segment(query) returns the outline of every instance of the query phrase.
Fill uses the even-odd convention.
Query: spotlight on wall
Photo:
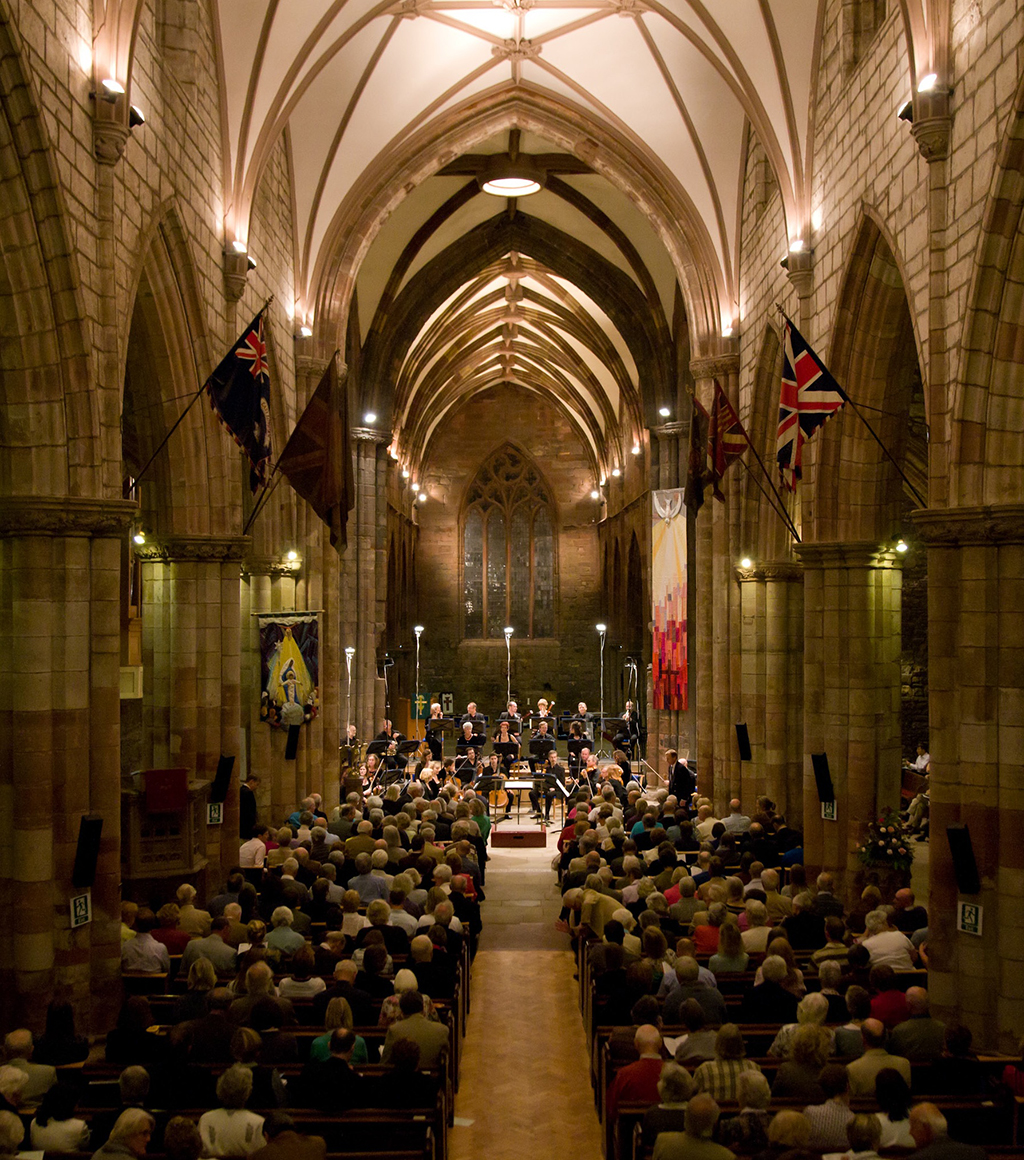
[[[377,416],[375,412],[371,411],[367,411],[364,416],[364,422],[367,424],[373,424],[377,421]]]
[[[249,254],[246,255],[247,262],[247,266],[249,270],[254,270],[257,268],[257,264],[254,258]]]
[[[136,105],[131,105],[129,111],[129,129],[133,129],[144,124],[145,124],[145,116],[141,109]]]
[[[294,571],[298,571],[301,567],[301,558],[296,550],[290,550],[285,553],[284,562],[285,567]]]
[[[612,477],[617,478],[621,475],[621,470],[617,467],[613,468],[611,473]]]
[[[801,253],[805,250],[805,241],[801,238],[798,237],[790,240],[788,249],[790,254]]]
[[[410,473],[408,469],[402,469],[401,475],[403,479],[410,479]]]
[[[664,418],[669,417],[671,413],[669,408],[666,406],[662,406],[664,407],[659,408],[659,415]]]
[[[113,78],[105,78],[100,83],[100,90],[89,94],[94,97],[98,97],[108,103],[113,105],[125,92],[125,88],[120,82]]]
[[[231,246],[232,251],[237,254],[245,254],[247,249],[247,245],[245,241],[240,240],[236,240],[232,241]]]
[[[744,556],[740,561],[740,567],[744,569],[748,569],[752,568],[753,564],[752,559],[748,556]]]
[[[895,549],[898,553],[904,554],[909,550],[909,546],[901,536],[896,542]]]
[[[640,454],[641,450],[639,443],[635,443],[631,449],[631,455],[637,456]]]
[[[425,492],[419,492],[418,499],[420,503],[425,503],[428,497]]]
[[[599,499],[600,492],[596,489],[593,489],[590,493],[590,497],[593,501]]]
[[[136,545],[143,545],[146,541],[146,536],[143,529],[139,528],[134,533],[132,538]]]
[[[607,476],[602,475],[599,482],[599,487],[604,487],[607,482]]]
[[[936,88],[938,79],[936,73],[932,72],[924,75],[919,82],[917,88],[918,93],[925,93],[933,91]]]
[[[908,99],[904,105],[898,111],[898,119],[913,124],[913,103],[912,99]]]
[[[298,337],[303,338],[308,338],[312,337],[313,331],[309,325],[304,324],[299,327],[298,333]]]
[[[734,326],[730,323],[726,323],[721,330],[721,336],[724,338],[731,338],[734,334]]]

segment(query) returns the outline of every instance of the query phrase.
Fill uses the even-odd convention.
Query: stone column
[[[740,765],[734,727],[741,714],[740,594],[734,571],[739,546],[740,492],[735,475],[723,485],[724,503],[711,498],[710,492],[696,520],[697,609],[696,613],[698,781],[701,794],[712,798],[718,811],[726,810],[729,799],[740,790]],[[725,353],[690,361],[697,397],[710,414],[712,408],[714,384],[716,378],[738,412],[739,354]]]
[[[166,722],[166,732],[155,732],[149,741],[154,760],[187,767],[190,777],[212,781],[222,754],[237,758],[221,826],[210,830],[206,837],[209,885],[216,888],[225,870],[238,860],[238,791],[241,745],[240,691],[240,561],[249,540],[240,536],[166,536],[141,546],[144,597],[143,638],[146,696],[155,702],[151,722]]]
[[[741,712],[751,738],[752,762],[742,764],[740,796],[745,809],[752,809],[758,795],[767,794],[776,804],[779,811],[789,816],[801,810],[802,790],[803,583],[803,571],[798,563],[782,561],[735,569],[741,592],[742,689]]]
[[[884,806],[898,807],[900,779],[900,604],[901,574],[897,555],[871,542],[801,544],[795,548],[804,566],[804,731],[803,822],[805,862],[812,872],[825,869],[836,873],[838,888],[852,894],[861,865],[855,853],[867,822]],[[827,752],[838,812],[837,821],[823,821],[809,754]]]
[[[386,449],[390,441],[390,433],[373,428],[355,427],[352,432],[355,448],[356,504],[349,521],[348,545],[342,555],[341,580],[345,610],[342,621],[342,649],[351,643],[356,649],[353,665],[353,716],[362,739],[372,738],[379,729],[379,722],[384,714],[384,688],[377,676],[377,655],[384,633],[387,572],[386,506],[385,485],[389,461]]]
[[[9,918],[0,952],[4,1024],[41,1027],[54,985],[67,985],[78,1010],[80,1027],[91,1029],[107,1025],[119,1001],[120,945],[120,762],[119,757],[120,569],[123,538],[137,509],[126,501],[23,497],[0,499],[0,736],[0,902]],[[72,931],[70,924],[71,875],[81,815],[92,812],[103,815],[102,841],[92,894],[93,922]]]
[[[695,727],[695,656],[694,610],[697,606],[694,581],[695,575],[693,556],[693,522],[688,516],[688,606],[687,617],[689,634],[688,649],[689,708],[685,711],[655,710],[652,695],[647,699],[646,716],[648,729],[647,761],[661,773],[664,767],[663,754],[665,749],[674,748],[696,759]],[[670,422],[651,428],[652,446],[657,446],[657,454],[652,456],[651,491],[677,488],[685,486],[688,454],[689,422]],[[648,770],[648,784],[652,784],[653,776]],[[651,546],[648,540],[648,555],[650,559]]]
[[[1024,890],[1024,661],[1024,504],[916,512],[913,518],[928,549],[929,603],[929,696],[931,772],[929,993],[939,1017],[968,1023],[979,1046],[1016,1053],[1018,1031],[1024,1023],[1024,918],[1019,901]],[[945,827],[958,821],[968,826],[981,883],[980,894],[959,894]],[[982,906],[982,936],[956,932],[957,903],[961,900]]]

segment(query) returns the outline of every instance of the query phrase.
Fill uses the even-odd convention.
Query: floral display
[[[865,865],[871,867],[890,867],[903,871],[909,870],[913,861],[913,851],[904,833],[903,826],[896,809],[884,809],[877,820],[869,825],[863,844],[858,847],[858,856]]]

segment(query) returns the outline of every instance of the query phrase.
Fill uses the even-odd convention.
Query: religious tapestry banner
[[[688,706],[687,633],[687,511],[683,502],[684,489],[667,489],[652,492],[652,570],[653,648],[652,665],[654,709],[659,710],[685,710]]]
[[[317,615],[313,613],[280,614],[260,614],[261,690],[260,717],[273,727],[284,728],[309,722],[317,714],[319,705],[319,628]]]

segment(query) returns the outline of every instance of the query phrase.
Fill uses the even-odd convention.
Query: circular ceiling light
[[[508,198],[529,196],[540,191],[546,179],[546,174],[532,159],[525,157],[512,158],[508,156],[498,155],[489,160],[479,174],[478,178],[482,191],[496,197]]]

